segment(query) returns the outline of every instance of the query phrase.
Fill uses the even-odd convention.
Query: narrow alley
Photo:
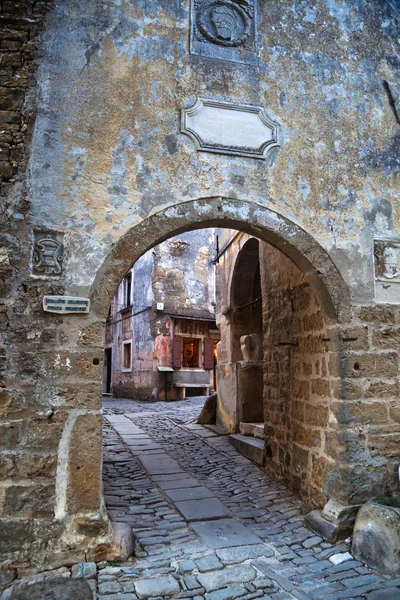
[[[107,510],[112,521],[130,523],[136,538],[136,559],[132,566],[103,566],[98,573],[98,600],[133,600],[137,598],[189,598],[213,600],[268,598],[276,600],[345,600],[395,600],[400,598],[400,580],[370,570],[347,554],[349,549],[346,543],[331,545],[304,527],[300,502],[286,487],[270,479],[262,469],[238,453],[228,442],[226,436],[195,423],[205,397],[189,398],[183,403],[152,403],[106,399],[104,406],[104,481]]]

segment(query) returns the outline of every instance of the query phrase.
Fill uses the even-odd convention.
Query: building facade
[[[149,251],[139,258],[121,282],[111,304],[106,326],[105,356],[103,378],[103,391],[116,397],[142,399],[167,400],[183,399],[187,395],[208,394],[215,386],[215,349],[219,336],[215,321],[215,275],[214,270],[215,236],[213,228],[188,233],[172,238]]]

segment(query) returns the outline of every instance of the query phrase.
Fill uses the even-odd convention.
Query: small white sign
[[[90,307],[90,300],[86,298],[73,297],[67,296],[44,296],[43,301],[43,309],[45,312],[69,314],[77,313],[81,314],[85,314],[89,313]]]

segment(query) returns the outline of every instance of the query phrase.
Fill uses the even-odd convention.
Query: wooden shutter
[[[203,365],[204,369],[213,369],[214,367],[214,340],[211,338],[204,338],[204,360]]]
[[[182,336],[178,335],[174,335],[173,342],[173,367],[180,368],[182,367],[182,358],[183,340]]]

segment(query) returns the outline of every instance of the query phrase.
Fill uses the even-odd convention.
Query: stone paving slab
[[[255,569],[248,565],[241,565],[234,568],[228,568],[212,572],[199,574],[197,578],[204,589],[208,592],[226,587],[228,584],[235,583],[245,583],[251,581],[256,578],[256,573]]]
[[[210,522],[207,521],[192,523],[191,526],[196,532],[208,547],[216,549],[221,548],[241,546],[247,546],[253,544],[258,544],[261,542],[260,538],[243,525],[234,519],[221,519],[221,520]]]
[[[249,559],[264,557],[271,557],[275,555],[274,549],[264,544],[256,544],[254,545],[250,545],[235,547],[217,549],[216,554],[221,561],[225,564],[230,564],[239,563]]]
[[[174,502],[178,502],[190,500],[201,499],[215,497],[213,493],[207,488],[203,486],[198,487],[189,487],[174,489],[170,489],[165,491],[166,495]]]
[[[161,454],[156,457],[141,455],[140,460],[146,470],[150,475],[159,474],[168,474],[181,473],[185,472],[181,468],[176,461],[168,457],[168,455]]]
[[[215,519],[222,517],[229,517],[232,513],[221,501],[214,497],[209,497],[203,499],[182,501],[180,502],[175,502],[175,505],[179,511],[188,522],[195,521]]]
[[[153,478],[156,484],[162,489],[166,491],[174,489],[182,489],[182,481],[184,481],[185,488],[195,487],[199,487],[199,482],[195,479],[189,477],[178,479],[169,479],[165,478],[161,480],[154,477]]]

